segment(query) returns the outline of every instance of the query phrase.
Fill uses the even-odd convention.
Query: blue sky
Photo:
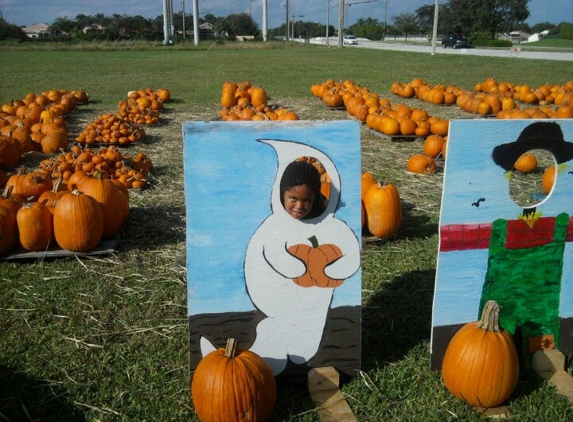
[[[127,15],[140,15],[150,19],[163,14],[163,0],[97,0],[56,0],[47,2],[43,0],[0,0],[0,10],[4,19],[10,23],[26,26],[41,22],[49,24],[59,17],[66,17],[73,20],[78,14],[93,15],[100,13],[109,16],[114,14]],[[390,24],[393,16],[408,12],[412,12],[425,3],[435,3],[431,0],[346,0],[348,22],[351,24],[361,17],[372,17],[382,22],[386,19]],[[531,24],[543,22],[559,23],[563,21],[573,22],[573,2],[569,0],[531,0],[529,3],[530,17],[527,22]],[[262,0],[199,0],[199,14],[211,13],[217,16],[225,16],[232,13],[251,13],[260,26],[262,20]],[[339,0],[290,0],[291,16],[295,15],[295,20],[313,21],[326,23],[326,14],[327,4],[330,4],[330,24],[335,24],[338,18]],[[268,20],[269,28],[279,27],[286,19],[285,0],[268,0]],[[184,2],[186,13],[192,13],[193,0],[173,0],[173,8],[175,12],[181,11]]]

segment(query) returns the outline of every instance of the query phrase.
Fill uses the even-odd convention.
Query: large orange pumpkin
[[[302,287],[337,287],[341,285],[344,280],[333,279],[327,276],[324,272],[325,267],[339,259],[343,255],[339,247],[333,244],[327,244],[319,245],[317,238],[313,236],[309,238],[311,245],[303,244],[298,244],[291,246],[287,249],[289,253],[302,261],[306,267],[306,272],[301,276],[292,280]]]
[[[95,248],[101,239],[103,234],[103,216],[101,208],[98,202],[93,198],[76,189],[72,192],[60,198],[54,209],[53,226],[56,241],[61,248],[72,251],[83,252],[89,251]]]
[[[368,229],[371,234],[379,238],[388,238],[393,236],[397,233],[402,221],[402,208],[400,198],[398,191],[394,185],[390,183],[378,182],[370,187],[367,192],[364,200],[364,204],[366,213],[366,224]]]
[[[444,384],[453,395],[472,406],[487,408],[499,406],[508,399],[516,387],[519,376],[519,365],[517,352],[511,335],[506,331],[500,328],[498,322],[500,307],[494,300],[486,302],[480,321],[467,323],[457,332],[451,340],[446,350],[442,365],[442,376]]]
[[[248,350],[239,349],[236,339],[229,338],[225,348],[218,349],[206,355],[198,364],[193,375],[191,386],[191,394],[197,416],[203,422],[265,422],[269,419],[276,404],[276,382],[270,366],[257,354]]]
[[[129,203],[126,197],[120,190],[117,185],[109,179],[104,179],[97,177],[91,177],[87,176],[77,181],[77,185],[79,190],[95,199],[100,205],[102,210],[104,227],[103,232],[103,237],[109,237],[114,235],[118,232],[128,216],[129,210]]]

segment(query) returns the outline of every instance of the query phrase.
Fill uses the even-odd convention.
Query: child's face
[[[302,184],[293,187],[285,191],[283,197],[283,201],[285,209],[294,219],[302,219],[308,214],[312,207],[315,197],[314,193],[306,185]]]

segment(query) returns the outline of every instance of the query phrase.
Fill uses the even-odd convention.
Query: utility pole
[[[185,25],[185,0],[181,0],[182,19],[182,37],[185,38],[185,34],[186,30]]]
[[[267,4],[267,0],[263,0],[263,9],[262,26],[262,31],[263,41],[267,42],[268,28],[268,17]]]
[[[344,21],[344,0],[340,0],[339,5],[339,13],[338,34],[338,48],[342,48],[343,47],[343,43]]]

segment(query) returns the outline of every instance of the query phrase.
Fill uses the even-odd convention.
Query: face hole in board
[[[522,208],[527,208],[536,207],[545,199],[552,189],[554,184],[556,168],[556,162],[554,157],[548,150],[535,149],[526,152],[517,160],[511,173],[509,181],[509,191],[511,199]]]

